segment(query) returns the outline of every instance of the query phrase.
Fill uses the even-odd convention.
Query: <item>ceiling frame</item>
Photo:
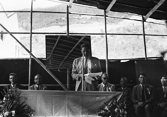
[[[148,12],[144,18],[145,22],[147,19],[148,18],[161,6],[161,5],[167,0],[161,0]]]
[[[77,46],[78,44],[79,46],[79,43],[87,36],[83,36],[75,45],[70,51],[60,64],[58,68],[59,70],[60,68],[64,62],[73,51]]]
[[[50,58],[52,55],[56,47],[61,36],[60,35],[57,39],[55,45],[54,43],[54,47],[53,47],[51,52],[48,58],[46,59],[50,59]]]
[[[68,5],[70,9],[72,6],[72,2],[73,4],[74,0],[70,0]]]
[[[108,13],[116,2],[118,0],[112,0],[108,7],[107,6],[106,13]]]

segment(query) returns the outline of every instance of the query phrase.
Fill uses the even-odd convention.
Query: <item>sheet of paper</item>
[[[89,76],[85,76],[85,81],[90,84],[92,84],[92,81],[96,80],[95,79]]]
[[[90,84],[92,84],[92,80],[93,82],[97,76],[101,76],[102,72],[97,72],[99,73],[89,73],[84,75],[85,77],[85,81]]]
[[[91,73],[85,74],[85,76],[94,77],[101,76],[102,74],[102,72],[99,72],[95,73]]]

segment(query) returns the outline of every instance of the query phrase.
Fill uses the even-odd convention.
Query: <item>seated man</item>
[[[17,83],[17,77],[16,73],[10,73],[9,76],[10,85],[5,86],[3,90],[4,91],[0,93],[2,93],[4,97],[3,98],[3,102],[7,100],[5,99],[7,99],[9,95],[7,94],[10,92],[14,92],[18,90],[18,89],[22,89],[24,87],[20,85]]]
[[[162,87],[158,88],[157,88],[156,93],[155,97],[156,95],[156,105],[153,112],[154,112],[155,117],[167,117],[167,77],[165,74],[163,77],[162,75],[161,81]]]
[[[29,90],[47,90],[47,87],[42,84],[42,76],[38,74],[36,76],[35,74],[34,80],[35,84],[34,84],[30,86],[29,85]]]
[[[22,86],[17,83],[17,77],[16,73],[10,73],[9,76],[10,85],[5,86],[4,89],[6,91],[17,89],[22,89]]]
[[[139,117],[143,117],[145,115],[147,117],[151,117],[151,113],[152,105],[154,97],[154,91],[153,86],[146,84],[146,74],[144,73],[140,73],[139,76],[138,81],[139,79],[140,84],[137,85],[133,87],[132,96],[132,102],[134,103],[134,107],[136,115]]]
[[[103,73],[101,77],[102,83],[98,85],[98,90],[101,91],[114,91],[115,89],[115,85],[113,84],[108,83],[108,79],[109,79],[108,75],[105,73]]]
[[[117,91],[122,91],[123,93],[123,94],[120,100],[124,102],[125,102],[126,105],[127,117],[133,117],[133,110],[132,106],[131,93],[131,89],[127,87],[127,78],[126,77],[122,77],[120,80],[120,82],[121,88],[118,88]]]

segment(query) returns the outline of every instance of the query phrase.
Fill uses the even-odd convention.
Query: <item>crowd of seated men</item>
[[[147,77],[145,73],[140,73],[138,78],[139,84],[135,85],[131,91],[131,89],[127,87],[127,78],[123,77],[120,79],[120,83],[121,87],[117,89],[116,89],[114,84],[110,84],[108,81],[109,78],[107,74],[106,73],[102,73],[101,77],[101,81],[103,81],[97,87],[99,91],[119,91],[123,92],[121,99],[126,99],[127,111],[127,117],[135,117],[133,116],[140,117],[167,117],[167,76],[162,76],[161,81],[162,87],[158,88],[159,89],[154,89],[154,87],[146,83],[146,79]],[[34,84],[28,87],[29,90],[47,90],[47,87],[42,84],[42,77],[40,74],[36,74],[34,78]],[[17,84],[17,76],[15,73],[11,73],[10,72],[9,77],[10,84],[4,87],[4,90],[15,89],[22,89],[23,86]]]
[[[123,77],[120,79],[120,83],[121,87],[117,89],[116,90],[114,84],[111,84],[107,82],[108,78],[107,74],[103,74],[101,78],[102,82],[102,83],[98,85],[99,92],[100,91],[114,91],[114,90],[123,92],[121,99],[125,99],[126,100],[127,110],[127,117],[167,117],[167,77],[166,75],[162,76],[161,81],[162,87],[155,89],[153,86],[146,83],[146,79],[147,77],[145,73],[140,73],[138,78],[139,84],[135,85],[131,91],[131,89],[127,87],[127,78]]]
[[[4,91],[6,91],[14,89],[23,89],[25,88],[21,85],[17,83],[17,74],[15,73],[11,73],[10,72],[9,77],[10,84],[4,87]],[[42,82],[42,76],[39,74],[38,74],[34,76],[34,83],[36,83],[28,87],[29,90],[47,90],[47,86],[43,85]]]

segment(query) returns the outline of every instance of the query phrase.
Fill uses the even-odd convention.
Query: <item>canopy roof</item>
[[[46,64],[47,68],[52,69],[65,69],[69,68],[69,70],[72,66],[72,63],[74,59],[81,56],[81,48],[80,50],[81,44],[85,43],[90,44],[90,37],[88,36],[68,36],[70,37],[60,35],[58,36],[53,36],[49,35],[47,36],[46,37],[46,54],[47,60]]]
[[[72,3],[75,3],[85,5],[94,6],[100,9],[103,9],[107,11],[126,12],[134,13],[136,14],[143,15],[145,19],[145,20],[150,17],[152,18],[159,19],[167,20],[167,4],[166,0],[60,0],[63,1],[69,2],[69,6],[72,6]],[[72,62],[75,58],[81,56],[80,49],[80,45],[82,42],[82,40],[87,40],[87,43],[90,43],[90,37],[78,37],[80,36],[75,37],[57,36],[46,36],[46,46],[47,53],[46,51],[47,57],[47,67],[51,69],[56,69],[71,68]]]
[[[165,0],[60,0],[63,1],[69,1],[70,4],[75,3],[87,5],[92,6],[96,6],[97,8],[107,10],[119,12],[128,12],[137,14],[149,17],[157,19],[167,19],[167,1]]]

